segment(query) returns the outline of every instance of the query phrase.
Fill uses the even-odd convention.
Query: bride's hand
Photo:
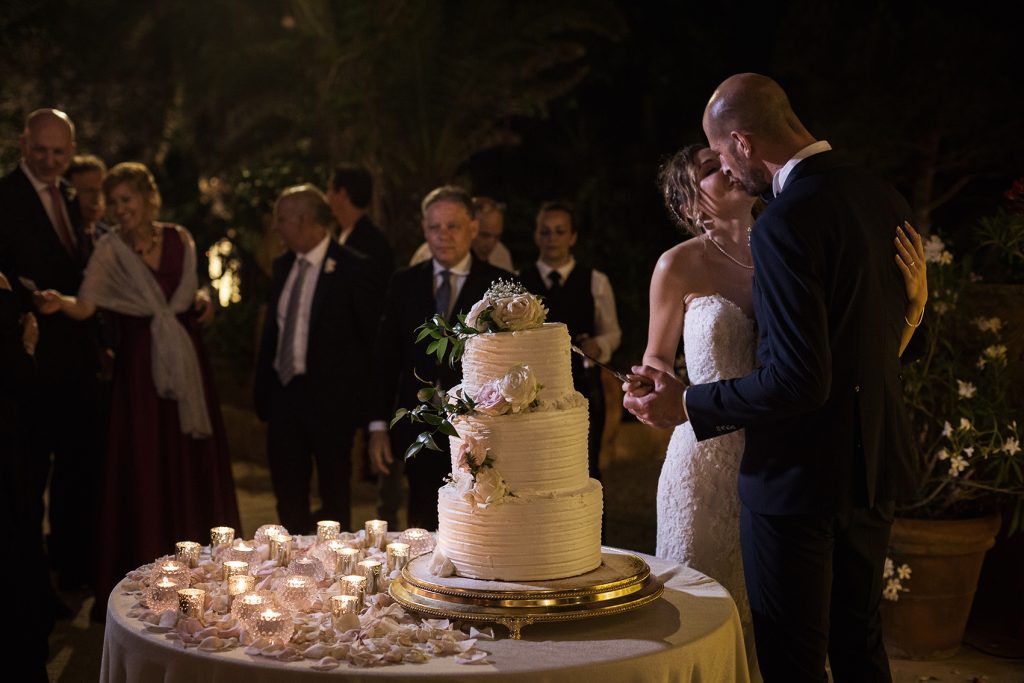
[[[928,294],[927,283],[927,271],[923,244],[920,236],[908,221],[902,227],[898,226],[895,241],[896,250],[895,261],[903,276],[908,301],[909,317],[911,313],[915,318],[919,317],[925,306]]]
[[[629,396],[638,397],[646,396],[653,390],[654,386],[650,380],[640,375],[632,374],[627,374],[627,381],[622,384],[622,391]]]
[[[638,376],[650,387],[642,396],[635,393],[627,393],[623,399],[623,406],[645,424],[661,429],[668,429],[684,422],[687,418],[683,403],[684,384],[675,376],[660,370],[647,366],[633,366],[632,374]]]

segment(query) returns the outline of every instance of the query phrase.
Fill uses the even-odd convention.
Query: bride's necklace
[[[745,269],[751,270],[755,269],[753,265],[748,265],[738,260],[728,253],[712,236],[709,232],[705,232],[704,235],[724,256],[737,265]],[[747,241],[749,246],[752,226],[747,228]]]

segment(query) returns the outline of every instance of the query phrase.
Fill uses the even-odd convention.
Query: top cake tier
[[[463,375],[462,387],[469,396],[476,396],[483,384],[503,377],[509,369],[518,364],[528,365],[542,387],[539,398],[548,401],[558,401],[573,393],[574,387],[571,372],[570,339],[566,325],[559,323],[545,323],[540,328],[510,332],[492,332],[472,336],[467,341],[462,359]]]

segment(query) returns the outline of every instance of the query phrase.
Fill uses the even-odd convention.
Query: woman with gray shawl
[[[105,178],[104,189],[116,227],[98,241],[77,296],[66,296],[51,290],[38,294],[37,305],[42,314],[63,313],[77,319],[90,317],[98,307],[116,312],[121,340],[115,358],[107,457],[101,506],[95,618],[102,619],[107,594],[126,572],[171,552],[176,541],[204,539],[213,525],[240,526],[224,430],[211,373],[192,304],[197,287],[196,248],[190,233],[183,227],[155,221],[160,208],[160,195],[152,175],[143,164],[129,162],[116,165]]]

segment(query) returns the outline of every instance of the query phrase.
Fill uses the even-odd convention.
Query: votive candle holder
[[[353,595],[342,594],[331,596],[329,600],[333,622],[333,626],[336,632],[340,633],[360,627],[360,623],[358,618],[361,607],[361,602],[359,598]]]
[[[317,592],[317,582],[310,576],[298,574],[286,577],[278,587],[276,592],[277,600],[283,605],[296,612],[302,612],[308,610],[312,604]]]
[[[201,621],[203,617],[206,591],[199,589],[186,588],[177,590],[179,613],[181,617],[198,619]]]
[[[176,560],[182,563],[189,568],[198,568],[201,546],[198,542],[190,541],[180,541],[175,544],[175,554]]]
[[[340,523],[332,520],[325,520],[317,522],[317,544],[324,543],[330,540],[339,539],[341,531]]]
[[[237,619],[245,625],[246,629],[251,630],[251,620],[257,613],[276,604],[273,594],[268,591],[250,591],[236,596],[233,601],[231,607],[231,614]]]
[[[367,520],[364,525],[367,548],[375,548],[383,550],[385,545],[388,526],[386,520]]]
[[[325,577],[325,573],[323,564],[318,558],[306,556],[294,559],[289,563],[287,571],[289,575],[297,575],[295,574],[310,576],[318,583]]]
[[[361,608],[365,602],[365,589],[367,581],[366,576],[356,575],[344,576],[341,580],[341,594],[354,596],[358,598],[360,607]]]
[[[235,539],[226,553],[226,557],[232,560],[244,561],[249,563],[254,567],[258,562],[259,553],[255,544],[241,539]]]
[[[375,595],[379,589],[382,566],[381,562],[376,560],[369,559],[358,562],[358,573],[366,578],[365,591],[365,596]]]
[[[346,576],[356,574],[357,570],[357,566],[360,559],[361,553],[359,549],[346,547],[337,551],[337,564],[335,572],[336,576]]]
[[[157,613],[161,613],[168,610],[176,609],[178,604],[178,590],[189,586],[183,585],[172,576],[162,574],[155,577],[144,591],[145,603],[150,610]]]
[[[390,573],[397,570],[400,571],[408,564],[410,557],[410,548],[409,544],[400,542],[393,542],[386,545],[387,555],[387,572]]]
[[[410,558],[414,558],[433,551],[435,545],[433,535],[425,529],[419,528],[408,528],[399,535],[399,541],[410,545]]]
[[[227,581],[227,590],[229,598],[229,605],[233,604],[235,598],[239,595],[253,591],[255,587],[256,578],[249,574],[238,574],[230,577]]]
[[[292,536],[285,534],[277,534],[269,536],[269,559],[273,561],[279,566],[287,566],[291,560],[292,546]]]
[[[210,538],[211,554],[216,553],[220,548],[231,544],[234,539],[235,530],[232,527],[221,526],[211,528],[210,533]]]
[[[286,610],[275,605],[266,607],[255,614],[251,619],[250,633],[256,638],[265,638],[282,643],[286,642],[291,638],[294,628],[294,622],[291,614]]]
[[[249,575],[250,567],[248,562],[237,560],[228,560],[223,563],[223,578],[225,582],[225,586],[230,586],[230,582],[232,577],[240,575]]]
[[[267,524],[259,527],[254,536],[254,542],[258,545],[268,544],[273,536],[280,535],[288,535],[287,529],[281,525],[277,524]]]
[[[152,577],[157,577],[162,575],[171,577],[183,588],[188,588],[190,585],[191,575],[187,565],[177,560],[171,560],[167,559],[156,563],[151,574]]]

